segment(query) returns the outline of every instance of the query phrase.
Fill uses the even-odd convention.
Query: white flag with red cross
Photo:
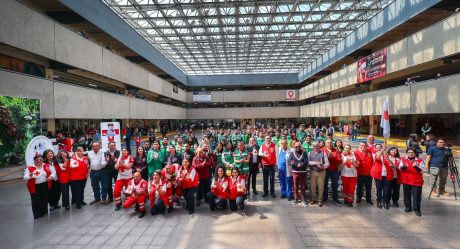
[[[383,108],[382,113],[380,126],[383,128],[383,134],[384,138],[389,138],[390,136],[390,130],[389,111],[388,102],[387,98],[383,98]]]

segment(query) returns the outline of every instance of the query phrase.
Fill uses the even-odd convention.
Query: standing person
[[[231,169],[232,169],[234,165],[233,148],[233,144],[230,142],[229,141],[226,145],[226,147],[223,152],[222,155],[222,162],[223,164],[226,168],[226,174],[227,176],[231,176]]]
[[[375,137],[372,135],[368,135],[367,140],[367,147],[366,147],[368,151],[372,154],[376,153],[375,152],[374,148],[375,144]]]
[[[224,209],[227,207],[228,191],[228,179],[225,174],[225,167],[221,166],[216,169],[216,173],[214,175],[211,185],[211,191],[207,193],[206,198],[206,199],[210,206],[210,211],[215,211],[216,209],[217,208]]]
[[[417,157],[421,154],[423,153],[422,149],[421,149],[418,141],[417,140],[417,134],[414,133],[409,135],[409,139],[406,142],[407,148],[411,148],[414,149],[415,152]]]
[[[237,144],[237,150],[233,153],[234,159],[234,167],[236,167],[239,169],[240,175],[245,181],[246,182],[248,178],[249,174],[249,169],[250,171],[249,164],[250,156],[243,143],[244,142],[239,141]]]
[[[256,183],[257,175],[259,172],[259,166],[261,161],[261,157],[258,153],[260,148],[259,147],[256,142],[254,138],[250,138],[249,143],[247,147],[247,151],[248,151],[250,156],[249,163],[249,175],[246,184],[246,188],[248,195],[250,192],[250,185],[252,186],[253,194],[258,196],[258,192],[256,187]]]
[[[147,190],[148,184],[146,180],[142,179],[141,174],[140,172],[135,172],[133,175],[133,179],[130,180],[127,188],[125,192],[126,193],[130,195],[130,196],[126,198],[123,207],[126,209],[131,207],[135,204],[137,205],[139,213],[140,213],[138,217],[143,218],[145,214],[145,204],[147,197]]]
[[[150,206],[151,215],[164,214],[170,198],[172,198],[173,187],[171,183],[167,183],[167,182],[161,179],[161,170],[158,169],[153,172],[153,176],[151,181],[150,181],[148,193],[149,194]]]
[[[155,140],[156,136],[155,132],[153,128],[150,128],[147,134],[148,136],[148,140],[150,144],[153,144]]]
[[[244,211],[245,208],[244,203],[246,192],[244,179],[239,175],[239,169],[235,167],[232,170],[232,175],[230,179],[228,181],[229,202],[230,210],[233,211],[237,211],[239,207],[239,211]]]
[[[439,137],[436,141],[436,146],[430,148],[427,153],[426,161],[425,166],[426,164],[426,170],[431,172],[431,168],[438,168],[438,176],[432,174],[430,178],[430,183],[434,188],[438,197],[442,194],[449,196],[449,193],[445,191],[445,187],[447,179],[448,173],[448,159],[445,150],[445,140]],[[435,183],[436,177],[438,177],[438,187]]]
[[[194,194],[196,193],[199,183],[199,179],[200,177],[194,167],[190,165],[190,163],[188,160],[184,159],[182,163],[183,168],[180,174],[182,189],[183,187],[183,194],[186,201],[186,208],[188,212],[190,215],[194,213],[195,209]]]
[[[344,151],[341,156],[342,163],[341,168],[341,175],[344,199],[344,201],[349,207],[353,207],[355,189],[357,180],[357,168],[359,164],[351,150],[351,146],[347,144],[344,147]]]
[[[323,202],[327,202],[329,195],[329,179],[331,180],[331,184],[333,197],[333,201],[338,205],[342,205],[342,202],[338,198],[338,186],[340,174],[339,171],[339,167],[342,161],[341,158],[341,151],[333,147],[332,143],[332,139],[327,139],[325,147],[321,150],[327,155],[330,166],[326,170],[326,174],[324,182]]]
[[[51,171],[51,176],[52,174],[53,178],[51,182],[51,187],[49,191],[49,195],[48,199],[50,208],[50,212],[56,209],[60,209],[59,201],[61,196],[61,191],[60,184],[58,180],[58,176],[56,173],[56,168],[59,167],[58,161],[57,158],[52,150],[49,149],[44,151],[43,156],[44,160],[44,164],[48,164]]]
[[[27,181],[27,187],[31,197],[31,202],[34,219],[37,219],[44,216],[48,214],[48,196],[49,190],[53,176],[51,175],[50,164],[44,164],[44,160],[42,155],[38,154],[34,158],[34,165],[27,166],[24,171],[24,175],[23,179]]]
[[[136,157],[134,158],[133,167],[133,173],[138,172],[141,174],[142,179],[148,181],[148,173],[147,158],[146,153],[144,148],[140,146],[137,149]]]
[[[202,197],[203,199],[210,190],[211,181],[210,176],[210,167],[209,158],[205,155],[203,149],[198,147],[196,155],[193,160],[192,165],[194,169],[195,169],[199,176],[199,184],[197,192],[197,201],[195,205],[200,206]]]
[[[277,161],[276,154],[277,150],[277,146],[272,142],[270,136],[265,136],[265,142],[260,147],[259,154],[262,158],[263,178],[263,186],[264,192],[263,197],[267,197],[269,192],[269,188],[268,184],[270,183],[270,191],[272,198],[276,198],[275,190],[274,187],[275,169]]]
[[[429,148],[436,146],[436,140],[434,136],[434,135],[429,134],[425,136],[425,140],[422,139],[421,142],[421,144],[425,146],[426,148],[425,152],[428,153]]]
[[[130,180],[133,178],[132,166],[134,161],[132,157],[130,156],[127,148],[123,148],[121,151],[121,155],[118,159],[115,165],[115,169],[118,170],[118,174],[117,179],[115,183],[113,194],[115,199],[115,211],[121,210],[122,201],[121,197],[121,193],[123,189],[123,187],[127,188]],[[125,196],[129,198],[129,194],[125,192]]]
[[[327,130],[327,134],[328,136],[332,135],[333,136],[335,132],[335,129],[332,123],[330,123],[328,128]]]
[[[161,153],[159,141],[155,141],[153,144],[153,148],[152,149],[148,151],[147,159],[148,171],[149,178],[151,178],[156,170],[161,170],[163,165],[164,157],[163,153]]]
[[[128,127],[126,127],[126,131],[125,138],[126,147],[129,153],[131,154],[131,145],[132,133],[130,128]]]
[[[168,154],[165,156],[164,165],[170,164],[171,165],[180,165],[183,159],[181,154],[179,154],[176,152],[176,148],[174,145],[170,145],[169,148],[169,154]]]
[[[421,128],[422,137],[424,137],[429,134],[431,133],[432,128],[429,123],[430,122],[425,122],[424,126],[422,127]]]
[[[92,144],[92,150],[88,152],[87,156],[89,161],[91,172],[90,170],[91,185],[93,190],[94,196],[94,200],[90,202],[90,205],[97,203],[101,203],[102,204],[106,202],[107,194],[107,183],[105,167],[106,167],[107,163],[105,156],[104,151],[100,149],[100,145],[97,141]]]
[[[69,210],[70,208],[69,196],[70,172],[70,157],[67,151],[66,150],[62,150],[60,151],[59,152],[59,156],[58,161],[59,165],[56,169],[56,174],[57,172],[59,183],[60,183],[62,198],[62,206],[66,209],[64,210]]]
[[[395,207],[399,207],[400,189],[400,184],[402,183],[401,172],[399,168],[400,162],[400,157],[398,149],[396,147],[392,147],[388,150],[387,155],[387,160],[388,160],[393,172],[393,180],[391,181],[390,192],[389,194],[390,198],[393,202],[393,206]]]
[[[118,160],[120,156],[120,151],[116,149],[116,143],[112,141],[108,143],[108,151],[105,152],[104,157],[105,155],[105,160],[107,163],[105,168],[106,178],[106,182],[108,199],[103,203],[102,204],[106,205],[111,203],[112,201],[113,203],[113,184],[117,179],[118,171],[119,170],[115,169],[115,165]]]
[[[326,173],[325,168],[326,170],[329,166],[328,156],[322,151],[318,142],[314,142],[313,145],[314,150],[308,154],[308,164],[311,170],[311,177],[310,181],[311,187],[311,200],[308,206],[311,206],[317,203],[319,207],[323,207],[323,202],[324,182]]]
[[[312,137],[311,135],[307,135],[304,142],[302,143],[302,147],[304,150],[306,154],[307,154],[313,150],[312,141]]]
[[[184,146],[184,149],[182,153],[182,157],[183,159],[187,159],[190,163],[191,160],[192,162],[194,157],[195,157],[195,153],[191,150],[191,145],[188,143],[187,142]]]
[[[345,151],[344,150],[344,148],[342,140],[338,139],[335,141],[334,147],[341,152]]]
[[[370,176],[370,172],[372,167],[373,161],[372,153],[367,149],[367,143],[360,141],[358,149],[354,151],[354,155],[356,159],[359,163],[358,171],[357,188],[356,192],[357,198],[355,202],[360,203],[363,196],[363,187],[365,187],[365,194],[366,202],[373,206],[372,198],[371,200],[372,177]]]
[[[413,209],[417,216],[421,216],[421,205],[422,187],[424,182],[423,175],[423,170],[422,170],[425,166],[423,160],[416,157],[415,151],[410,148],[406,150],[406,158],[401,159],[400,166],[402,177],[404,196],[405,211],[410,213]]]
[[[292,200],[292,183],[293,179],[292,172],[292,164],[288,163],[288,159],[291,153],[291,149],[287,148],[287,141],[282,139],[281,143],[282,147],[278,148],[277,154],[277,158],[278,172],[280,184],[281,194],[281,199],[288,198],[288,202]]]
[[[223,145],[222,143],[218,143],[216,148],[214,152],[214,153],[216,157],[216,168],[222,166],[223,166],[222,158],[223,150],[224,152]]]
[[[308,158],[308,154],[304,151],[302,149],[300,142],[296,142],[294,146],[295,146],[295,150],[291,151],[289,155],[288,162],[291,165],[294,185],[294,197],[293,204],[296,204],[302,201],[303,205],[307,207],[306,195],[305,197],[306,184],[307,170]],[[299,197],[299,190],[301,199],[300,201]]]
[[[373,155],[374,162],[372,166],[370,174],[374,179],[376,185],[377,197],[377,207],[382,209],[382,202],[384,208],[388,210],[390,206],[390,198],[389,194],[390,190],[391,182],[393,179],[393,171],[388,160],[385,152],[385,148],[380,144],[376,144],[374,148],[375,152]]]
[[[88,173],[89,165],[87,157],[83,155],[84,151],[83,152],[83,147],[77,147],[76,152],[70,161],[70,183],[72,195],[72,199],[75,200],[76,208],[80,210],[82,205],[86,205],[83,200],[84,198],[84,191],[86,184]]]

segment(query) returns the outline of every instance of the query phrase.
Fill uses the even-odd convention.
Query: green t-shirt
[[[258,145],[261,146],[263,144],[264,140],[264,138],[262,137],[257,136],[256,139]]]
[[[148,170],[148,174],[151,175],[153,174],[155,170],[163,169],[162,168],[162,167],[164,160],[164,155],[161,150],[152,150],[152,149],[148,151],[147,160]]]
[[[223,165],[222,160],[222,152],[217,151],[216,149],[215,152],[217,160],[217,166],[221,166]]]
[[[309,144],[305,142],[303,144],[302,142],[302,146],[305,151],[306,155],[307,154],[313,150],[312,143],[311,141],[310,144]]]
[[[304,142],[304,140],[307,135],[306,131],[299,130],[297,133],[297,136],[298,140],[302,142],[303,140]]]
[[[235,163],[234,166],[238,168],[240,171],[240,173],[244,174],[249,173],[249,164],[247,163]],[[240,160],[245,159],[247,158],[248,154],[247,150],[243,150],[243,151],[236,150],[234,153],[234,157],[236,160]]]

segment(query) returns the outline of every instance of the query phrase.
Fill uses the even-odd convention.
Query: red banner
[[[384,49],[377,51],[370,55],[359,60],[357,65],[358,69],[358,74],[357,83],[362,83],[386,75],[386,68],[387,52],[385,47]]]

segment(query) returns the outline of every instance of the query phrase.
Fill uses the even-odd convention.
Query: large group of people
[[[151,215],[173,212],[175,206],[181,206],[185,201],[185,207],[189,214],[194,214],[196,206],[200,206],[204,199],[212,212],[230,206],[230,210],[244,212],[246,199],[253,195],[258,195],[256,180],[260,168],[263,176],[263,198],[276,198],[275,187],[276,172],[279,179],[281,199],[286,199],[294,205],[314,206],[321,207],[332,197],[331,204],[353,207],[354,202],[359,203],[364,199],[369,205],[373,205],[371,190],[375,181],[377,208],[384,209],[399,207],[400,185],[403,185],[405,211],[421,216],[421,197],[423,182],[423,170],[435,166],[443,172],[446,167],[443,151],[445,141],[440,139],[428,150],[427,165],[419,156],[420,152],[410,146],[406,151],[406,156],[401,158],[397,147],[386,148],[385,144],[377,144],[372,134],[355,149],[334,137],[334,129],[332,125],[323,128],[301,125],[299,129],[253,128],[244,130],[239,128],[215,130],[209,127],[199,142],[192,130],[177,133],[170,141],[166,136],[162,138],[152,135],[156,139],[146,141],[131,154],[129,146],[117,151],[115,142],[110,142],[105,150],[98,141],[93,141],[89,152],[78,146],[74,152],[60,151],[56,156],[51,149],[35,156],[34,163],[25,169],[24,175],[31,198],[34,218],[38,219],[53,210],[61,208],[59,201],[62,195],[61,205],[68,211],[73,203],[78,210],[85,206],[84,193],[88,175],[95,198],[88,204],[108,205],[114,202],[116,212],[122,208],[134,208],[141,218],[145,216],[147,201]],[[446,180],[441,178],[437,194],[443,193]],[[340,182],[342,187],[343,203],[339,198]]]

